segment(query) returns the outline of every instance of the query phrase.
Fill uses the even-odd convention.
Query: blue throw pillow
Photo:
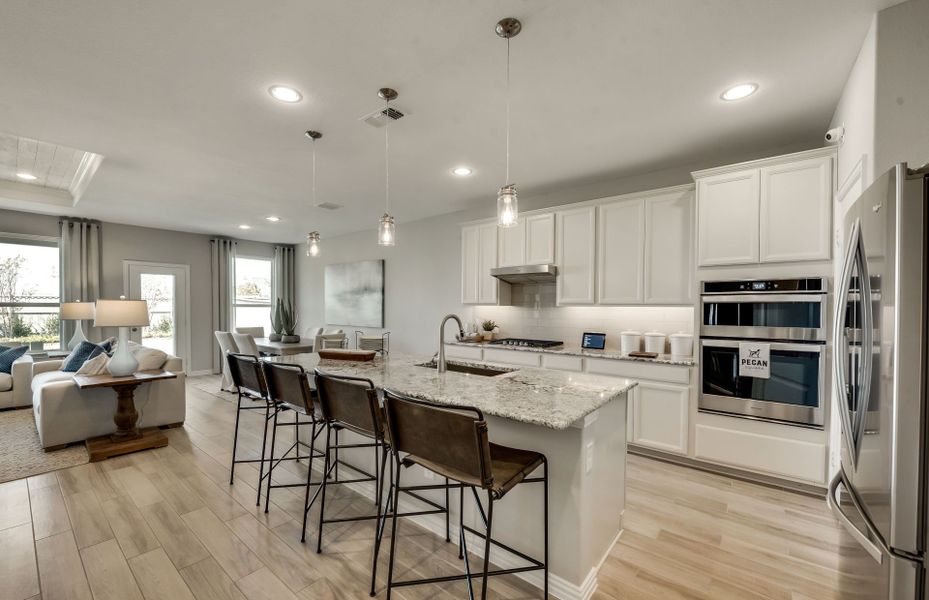
[[[60,371],[67,372],[77,372],[86,361],[98,355],[103,352],[103,348],[96,344],[86,341],[82,341],[65,360]]]
[[[28,349],[28,347],[24,345],[15,347],[0,351],[0,373],[11,374],[12,364],[15,361],[26,353]]]

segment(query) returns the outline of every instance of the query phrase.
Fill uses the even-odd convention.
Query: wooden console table
[[[88,389],[109,387],[115,391],[117,398],[117,406],[114,419],[117,429],[113,434],[100,436],[85,441],[91,462],[101,461],[111,457],[148,449],[168,446],[168,438],[158,427],[141,429],[137,427],[138,415],[134,403],[134,390],[143,384],[178,377],[175,373],[164,371],[141,371],[125,377],[115,377],[109,374],[93,375],[74,375],[74,382],[81,389]]]

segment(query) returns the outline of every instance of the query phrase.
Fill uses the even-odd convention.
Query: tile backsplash
[[[466,317],[473,328],[475,323],[492,318],[499,327],[498,337],[518,337],[561,340],[567,345],[580,345],[583,332],[603,332],[607,334],[606,348],[620,348],[620,332],[630,330],[642,332],[656,331],[668,334],[681,332],[693,334],[694,324],[694,307],[662,306],[555,306],[555,285],[515,285],[511,287],[512,297],[512,306],[470,306],[471,315]]]

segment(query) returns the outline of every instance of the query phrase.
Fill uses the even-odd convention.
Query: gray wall
[[[131,260],[190,265],[191,332],[191,355],[188,369],[192,371],[211,371],[213,342],[211,308],[210,236],[104,222],[102,229],[101,251],[102,255],[101,297],[115,298],[124,293],[123,260]],[[17,233],[58,237],[58,217],[29,213],[0,210],[0,232]],[[253,256],[272,256],[272,246],[264,243],[241,241],[239,245],[240,252]]]

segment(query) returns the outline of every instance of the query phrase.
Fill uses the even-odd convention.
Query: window
[[[10,234],[0,234],[0,345],[29,344],[32,350],[59,348],[59,296],[60,292],[59,275],[59,251],[56,239],[21,237]]]
[[[235,257],[235,274],[234,327],[263,327],[266,333],[271,331],[271,293],[272,263],[270,259]]]

